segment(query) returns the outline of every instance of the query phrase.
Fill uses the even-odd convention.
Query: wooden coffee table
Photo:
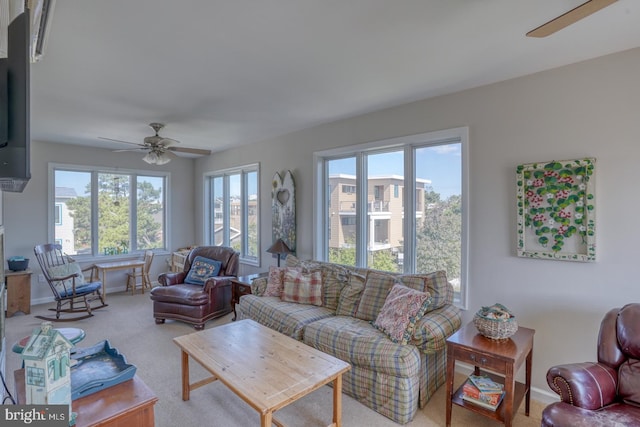
[[[273,413],[326,384],[333,382],[333,422],[329,427],[340,427],[341,423],[342,374],[350,369],[349,364],[257,323],[251,320],[242,320],[232,323],[174,338],[174,342],[182,349],[182,397],[186,402],[190,397],[190,391],[215,381],[219,380],[252,407],[260,413],[261,427],[271,427],[272,423],[282,427],[284,425],[273,418]],[[214,376],[190,384],[189,372],[189,355]]]

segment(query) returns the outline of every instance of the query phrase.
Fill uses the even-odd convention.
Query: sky
[[[416,176],[430,181],[434,191],[439,192],[443,200],[454,194],[461,194],[461,143],[454,143],[420,148],[416,149]],[[369,176],[392,175],[404,175],[403,150],[386,153],[369,155],[368,160],[368,166]],[[331,160],[329,167],[329,174],[341,173],[355,175],[356,162],[354,156],[345,159]]]

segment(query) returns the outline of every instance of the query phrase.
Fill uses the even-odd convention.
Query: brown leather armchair
[[[602,321],[598,338],[598,362],[587,362],[554,366],[547,373],[547,381],[552,390],[560,395],[561,400],[546,407],[543,412],[541,426],[548,427],[640,426],[640,303],[632,303],[609,311]]]
[[[203,329],[206,321],[222,316],[231,312],[231,287],[230,278],[237,276],[239,260],[239,254],[229,247],[215,246],[203,246],[192,249],[186,258],[183,272],[165,273],[160,274],[158,278],[160,285],[152,289],[151,296],[153,303],[153,315],[157,324],[163,324],[167,318],[192,323],[197,331]],[[203,285],[199,285],[184,283],[193,262],[197,256],[220,261],[221,265],[218,276],[208,278]]]

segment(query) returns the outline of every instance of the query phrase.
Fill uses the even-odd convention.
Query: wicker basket
[[[516,333],[518,329],[518,325],[515,317],[507,308],[500,304],[495,304],[490,307],[484,307],[476,313],[473,320],[474,324],[481,334],[486,337],[491,339],[498,340],[508,339],[511,336]],[[492,316],[497,312],[502,317],[496,318]]]

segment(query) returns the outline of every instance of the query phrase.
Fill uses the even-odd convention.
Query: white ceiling
[[[155,120],[168,124],[160,135],[180,140],[183,146],[221,150],[372,111],[508,79],[640,46],[640,0],[622,0],[545,39],[526,38],[524,33],[585,1],[581,0],[178,0],[57,0],[47,49],[42,60],[32,65],[31,139],[117,149],[131,146],[96,139],[100,136],[136,142],[153,133],[147,124]]]

